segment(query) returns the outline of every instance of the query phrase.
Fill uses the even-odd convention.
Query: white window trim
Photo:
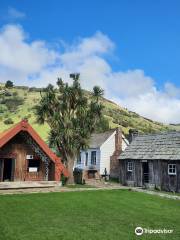
[[[85,152],[85,157],[84,166],[88,166],[89,156],[88,152]],[[86,165],[86,163],[87,163],[87,164]]]
[[[132,162],[128,162],[127,166],[127,170],[128,172],[132,172],[133,170],[133,162],[131,161]]]
[[[168,175],[176,175],[177,173],[176,168],[176,164],[168,164]],[[170,169],[175,169],[175,172],[171,172]]]
[[[91,151],[91,165],[94,165],[94,167],[97,163],[97,151]],[[94,159],[92,159],[93,153],[96,153],[94,155]]]

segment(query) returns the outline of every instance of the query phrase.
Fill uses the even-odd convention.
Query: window
[[[29,159],[28,162],[28,171],[31,172],[39,172],[40,166],[40,160]]]
[[[168,164],[168,174],[171,175],[176,175],[176,164]]]
[[[85,166],[89,165],[88,164],[88,152],[86,152],[85,161]]]
[[[132,172],[133,170],[133,162],[128,162],[127,169],[128,172]]]
[[[78,158],[77,161],[78,164],[81,164],[81,153],[80,153]]]
[[[91,154],[91,163],[92,165],[96,165],[96,151],[92,151]]]

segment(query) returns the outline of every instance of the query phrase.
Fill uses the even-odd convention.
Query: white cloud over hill
[[[44,41],[30,41],[27,35],[20,25],[5,25],[0,32],[0,83],[9,79],[13,80],[16,84],[34,86],[45,86],[49,83],[56,84],[57,77],[61,77],[67,81],[71,81],[69,78],[69,73],[74,72],[80,72],[83,88],[90,89],[95,85],[99,85],[104,88],[106,97],[119,103],[125,107],[151,119],[167,123],[171,122],[176,123],[180,122],[180,89],[169,82],[164,84],[164,88],[160,90],[157,88],[156,81],[149,76],[146,76],[142,69],[131,69],[127,71],[118,71],[114,72],[106,57],[112,55],[115,45],[109,37],[99,32],[88,38],[80,38],[71,45],[64,43],[63,51],[57,50],[57,48],[51,46]],[[62,47],[62,43],[58,44]]]

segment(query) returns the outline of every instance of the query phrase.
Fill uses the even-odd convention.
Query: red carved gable
[[[28,133],[34,140],[45,153],[50,159],[52,161],[55,163],[56,173],[58,176],[62,173],[66,176],[68,176],[68,173],[66,169],[62,163],[61,160],[48,146],[38,134],[31,126],[28,122],[27,120],[23,120],[11,128],[0,134],[0,148],[1,148],[15,136],[20,132],[23,131]]]

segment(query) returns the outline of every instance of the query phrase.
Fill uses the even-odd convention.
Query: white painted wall
[[[100,149],[101,153],[100,158],[100,173],[101,175],[104,174],[104,171],[106,167],[107,173],[108,174],[110,174],[110,158],[113,154],[115,150],[115,133],[117,132],[115,132],[101,145]]]
[[[92,149],[87,149],[87,151],[81,151],[81,164],[75,163],[75,167],[82,168],[80,169],[85,169],[91,166],[91,153],[92,151],[96,151],[96,164],[95,168],[100,171],[100,175],[104,174],[105,167],[107,171],[107,174],[110,174],[110,158],[113,154],[115,150],[115,137],[116,131],[114,131],[110,137],[102,144],[100,148]],[[128,145],[128,141],[123,139],[122,140],[122,151],[124,151]],[[88,162],[87,166],[85,165],[86,159],[86,152],[88,153]],[[123,137],[124,139],[124,136]]]
[[[98,148],[94,149],[87,149],[87,151],[82,151],[81,152],[81,164],[76,163],[75,166],[76,167],[83,169],[85,169],[87,167],[91,166],[91,153],[92,151],[96,151],[96,165],[94,165],[97,170],[100,170],[100,149]],[[88,153],[88,162],[87,166],[85,165],[86,161],[86,152]]]

